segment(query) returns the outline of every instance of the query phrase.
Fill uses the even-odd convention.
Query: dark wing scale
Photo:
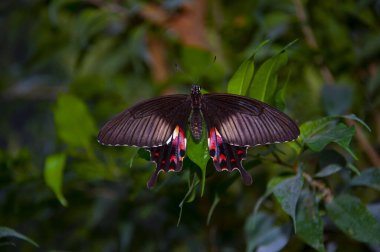
[[[209,134],[208,142],[210,155],[212,158],[215,167],[217,171],[227,171],[231,172],[234,170],[238,170],[240,173],[245,184],[249,185],[252,184],[252,178],[248,172],[244,169],[242,165],[242,160],[246,159],[247,147],[234,146],[224,142],[220,134],[217,129],[213,127],[210,129]]]
[[[182,125],[184,131],[191,109],[191,100],[189,95],[169,95],[148,100],[141,102],[119,114],[104,125],[98,135],[98,140],[101,144],[108,145],[126,145],[142,147],[147,147],[160,146],[166,143],[177,125]]]
[[[151,161],[156,163],[156,169],[155,171],[149,180],[147,184],[148,188],[152,188],[157,180],[158,174],[162,171],[168,172],[169,171],[174,171],[176,172],[181,171],[182,167],[183,159],[185,155],[186,149],[186,140],[185,133],[184,129],[177,125],[174,130],[167,144],[161,145],[163,146],[147,148],[148,151],[150,151]]]
[[[209,130],[213,127],[217,128],[225,143],[237,146],[251,146],[290,141],[296,139],[300,133],[298,127],[294,121],[285,114],[270,106],[262,102],[242,96],[226,94],[205,94],[202,100],[202,112]]]

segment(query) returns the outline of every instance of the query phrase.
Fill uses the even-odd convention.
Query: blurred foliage
[[[37,245],[42,251],[71,250],[100,251],[343,251],[380,251],[380,160],[379,156],[380,140],[380,2],[376,0],[344,1],[270,1],[176,0],[155,1],[49,0],[1,1],[0,6],[0,68],[1,111],[0,130],[0,251],[35,251]],[[298,122],[302,132],[297,142],[251,148],[243,166],[253,175],[253,186],[244,186],[237,174],[218,173],[207,160],[195,156],[205,150],[200,146],[188,147],[195,151],[190,158],[184,158],[184,172],[161,175],[155,189],[148,190],[145,183],[153,170],[153,164],[146,161],[147,153],[132,147],[101,147],[96,141],[97,130],[111,117],[140,100],[170,93],[188,93],[193,83],[199,83],[207,92],[227,92],[243,94],[263,100],[283,110]]]

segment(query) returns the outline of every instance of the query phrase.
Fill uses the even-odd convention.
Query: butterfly
[[[131,146],[142,147],[149,151],[151,161],[156,163],[156,168],[146,185],[151,189],[156,183],[158,175],[161,171],[181,171],[183,162],[186,152],[186,130],[190,130],[193,139],[197,144],[201,140],[203,128],[207,128],[208,146],[210,156],[217,171],[232,171],[236,170],[240,172],[243,182],[248,185],[252,183],[252,176],[242,167],[242,160],[246,159],[248,147],[260,145],[285,142],[295,140],[300,134],[298,126],[289,116],[265,103],[244,96],[218,93],[202,94],[198,85],[192,85],[191,94],[179,94],[163,96],[143,101],[127,109],[106,123],[101,129],[98,135],[98,142],[103,145],[118,146]],[[202,127],[205,122],[206,127]]]

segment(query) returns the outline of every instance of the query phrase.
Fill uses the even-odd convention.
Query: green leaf
[[[246,251],[259,251],[261,247],[261,249],[268,251],[279,251],[287,244],[289,237],[289,233],[285,229],[278,226],[273,225],[275,219],[274,217],[261,212],[259,212],[251,215],[247,220],[245,224],[245,234],[247,242],[247,247]]]
[[[300,167],[296,176],[287,179],[278,184],[274,189],[273,192],[276,198],[281,205],[282,209],[289,215],[291,216],[294,226],[295,231],[296,229],[296,212],[297,202],[299,198],[303,184],[303,180],[302,173]]]
[[[318,152],[325,148],[329,144],[335,142],[348,152],[351,156],[357,159],[355,155],[351,150],[349,146],[351,140],[355,133],[355,127],[349,127],[341,123],[332,127],[326,127],[317,134],[307,136],[304,141],[308,146],[311,150]]]
[[[242,95],[246,95],[248,89],[252,81],[254,74],[254,64],[253,57],[251,57],[243,62],[238,69],[231,78],[228,83],[227,92],[233,94]]]
[[[300,128],[301,134],[301,138],[305,140],[306,139],[310,138],[324,131],[325,131],[330,127],[335,126],[336,124],[335,120],[330,117],[325,117],[320,119],[306,122],[301,125]]]
[[[371,130],[369,126],[362,120],[359,118],[354,114],[349,114],[351,115],[346,115],[340,116],[340,117],[356,121],[360,123],[362,125],[370,132],[371,132]]]
[[[378,168],[370,168],[372,169],[367,169],[362,172],[360,176],[357,176],[352,179],[350,185],[353,186],[367,186],[380,191],[380,169]]]
[[[218,194],[216,193],[211,207],[208,214],[207,219],[207,225],[211,224],[210,223],[210,222],[212,215],[213,214],[216,207],[220,201],[220,198]]]
[[[316,174],[315,173],[314,177],[319,178],[326,177],[331,175],[341,170],[342,168],[342,167],[336,164],[331,164],[325,167],[320,171]]]
[[[187,192],[182,200],[179,205],[180,210],[177,223],[177,226],[179,226],[182,217],[183,207],[184,205],[193,194],[196,187],[199,182],[198,178],[197,177],[195,173],[194,175],[189,183],[189,187]]]
[[[332,202],[326,205],[328,215],[337,226],[345,233],[354,239],[360,241],[380,245],[380,225],[358,198],[348,195],[341,195],[333,200]]]
[[[254,77],[252,84],[249,91],[249,96],[258,100],[266,102],[272,97],[276,89],[276,74],[279,69],[286,64],[288,59],[286,51],[281,51],[280,53],[264,62],[259,68],[257,72]]]
[[[19,239],[24,240],[32,244],[36,247],[40,247],[39,246],[36,242],[22,234],[10,228],[2,226],[0,226],[0,239],[8,237],[14,237]]]
[[[323,240],[323,223],[316,203],[314,200],[314,196],[309,193],[299,202],[299,206],[297,209],[296,223],[297,227],[297,231],[296,235],[309,245],[315,249],[321,252],[325,251]]]
[[[55,194],[58,199],[63,206],[67,206],[67,202],[63,195],[62,191],[63,171],[65,166],[66,156],[64,153],[59,153],[61,154],[56,154],[48,156],[45,161],[44,174],[45,181],[46,183],[52,190]]]
[[[202,172],[202,184],[201,195],[203,195],[205,185],[205,181],[207,164],[210,158],[208,148],[205,123],[203,123],[202,137],[201,138],[199,144],[194,141],[192,136],[190,130],[187,131],[187,155],[189,159],[199,166]]]
[[[91,140],[92,142],[97,131],[93,119],[89,113],[87,108],[83,101],[74,96],[66,94],[63,94],[58,97],[57,103],[54,109],[54,117],[59,137],[68,144],[78,147],[84,147],[89,148]]]

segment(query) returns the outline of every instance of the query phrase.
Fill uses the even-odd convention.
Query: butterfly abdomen
[[[200,109],[193,109],[190,118],[190,128],[192,136],[195,142],[199,142],[202,136],[202,117]]]

